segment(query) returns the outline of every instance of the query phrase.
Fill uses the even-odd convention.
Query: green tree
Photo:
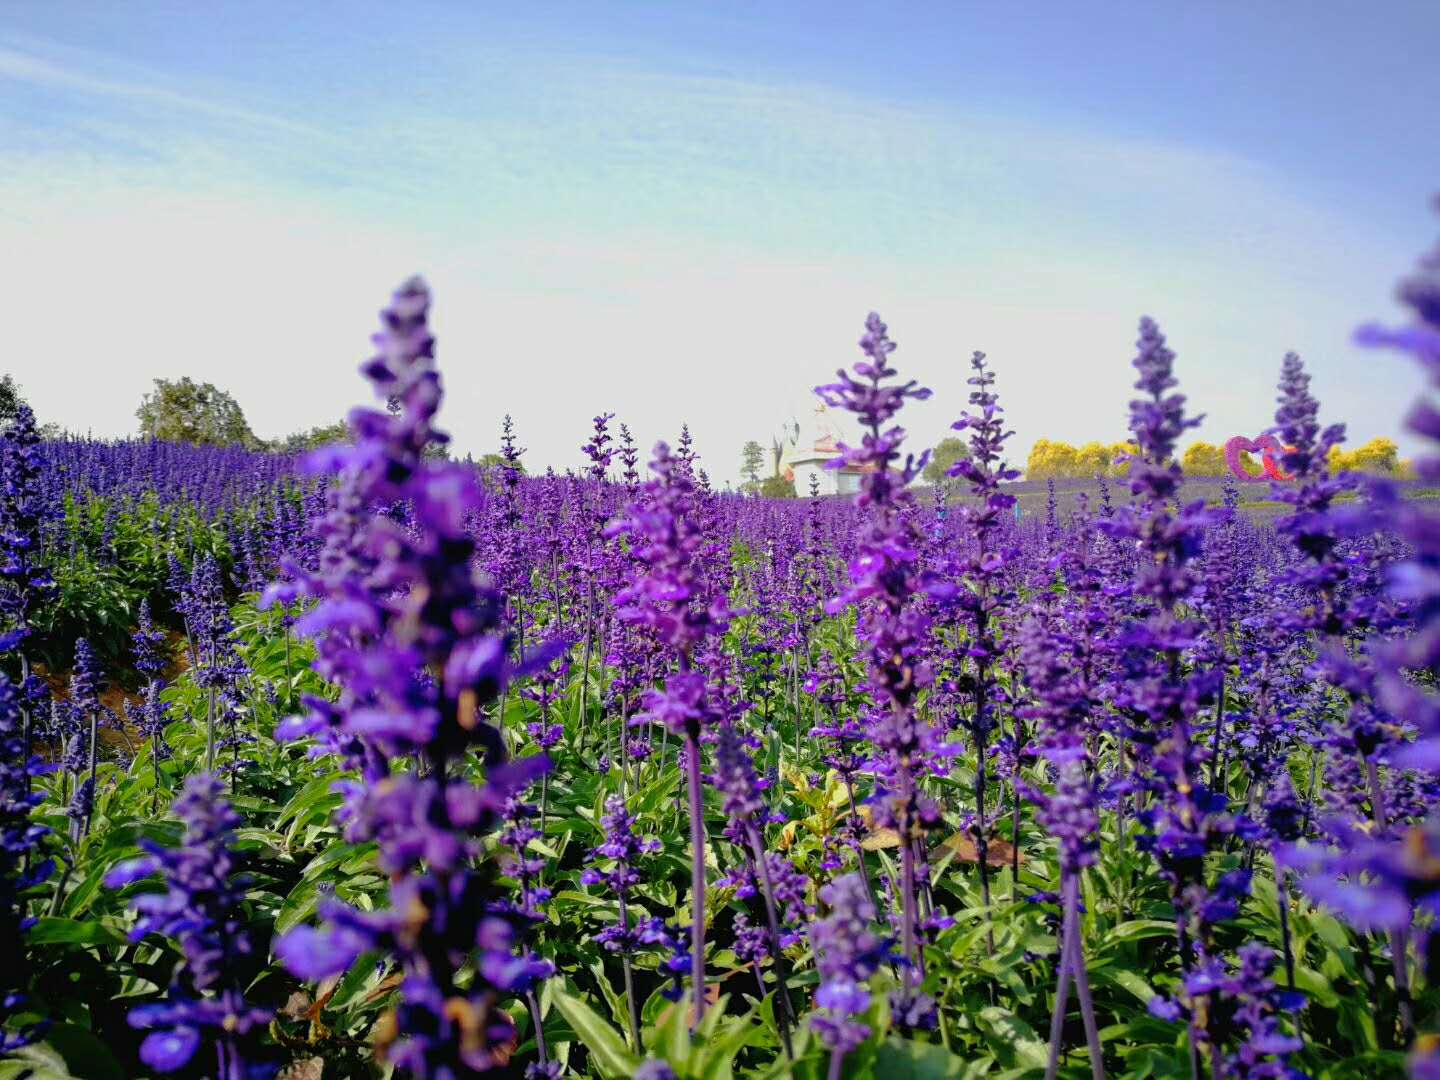
[[[952,436],[943,439],[932,449],[930,459],[922,473],[922,479],[932,485],[941,483],[946,477],[949,469],[957,462],[970,456],[969,446],[960,438]]]
[[[10,374],[5,374],[0,380],[0,425],[8,424],[14,420],[19,407],[24,401],[18,386]]]
[[[1337,447],[1332,448],[1329,462],[1332,472],[1361,472],[1375,474],[1393,474],[1399,470],[1398,448],[1392,439],[1377,437],[1351,451],[1344,451]]]
[[[499,452],[492,452],[482,455],[476,464],[481,468],[486,469],[500,468],[507,464],[506,459]],[[525,468],[523,462],[517,462],[515,467],[521,475],[525,475]]]
[[[241,408],[232,396],[209,383],[196,383],[187,376],[177,380],[154,379],[154,392],[146,394],[136,413],[141,435],[168,441],[220,446],[240,445],[252,447],[261,445],[250,429]]]
[[[1202,477],[1218,477],[1227,475],[1229,471],[1223,447],[1201,441],[1191,444],[1184,452],[1181,460],[1182,468],[1187,476]]]
[[[764,459],[764,448],[756,441],[752,440],[745,443],[742,449],[742,463],[741,474],[745,481],[747,488],[753,489],[759,482]]]
[[[797,497],[793,479],[777,475],[765,478],[759,485],[758,492],[761,496],[768,498],[776,498],[793,499]]]
[[[280,452],[289,453],[300,453],[339,443],[347,443],[351,441],[351,435],[347,421],[342,419],[331,424],[313,427],[307,431],[296,432],[272,443],[272,448]]]

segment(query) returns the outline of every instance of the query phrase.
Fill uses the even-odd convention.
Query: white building
[[[838,446],[840,435],[824,403],[817,405],[812,415],[808,430],[803,430],[798,422],[793,420],[785,426],[783,439],[777,443],[778,456],[777,473],[793,481],[798,497],[808,497],[812,477],[818,478],[819,493],[826,495],[848,495],[858,492],[860,480],[866,469],[850,466],[834,469],[825,467],[841,455]]]

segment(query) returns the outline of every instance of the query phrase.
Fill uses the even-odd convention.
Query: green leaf
[[[1129,992],[1143,1004],[1148,1005],[1151,1000],[1158,996],[1155,991],[1145,979],[1136,972],[1130,970],[1102,969],[1091,970],[1096,981],[1109,983]]]
[[[762,1034],[762,1029],[754,1023],[754,1009],[741,1016],[728,1020],[722,1030],[705,1044],[702,1052],[699,1073],[701,1080],[730,1080],[733,1076],[733,1064],[741,1049]]]
[[[1120,924],[1112,928],[1103,935],[1101,948],[1105,949],[1117,944],[1149,938],[1173,936],[1175,932],[1175,923],[1162,920],[1132,920]]]
[[[332,867],[344,862],[358,854],[371,855],[378,847],[373,841],[358,845],[336,844],[328,847],[307,864],[301,875],[302,879],[307,881],[316,878]]]
[[[691,1041],[687,1023],[688,1003],[683,1000],[670,1006],[654,1029],[644,1037],[646,1047],[654,1055],[670,1062],[682,1062],[689,1058],[691,1051]]]
[[[969,1063],[939,1045],[913,1042],[892,1037],[878,1047],[876,1058],[875,1076],[898,1080],[937,1080],[978,1076],[984,1071],[984,1066],[977,1063]]]
[[[325,1008],[337,1012],[344,1012],[365,992],[379,984],[384,971],[377,971],[377,962],[380,958],[380,953],[372,951],[361,954],[342,977]]]
[[[603,1075],[617,1077],[630,1077],[639,1064],[639,1060],[629,1051],[620,1035],[581,999],[557,987],[553,996],[554,1004],[578,1036]]]
[[[128,942],[125,936],[97,920],[76,920],[67,918],[46,916],[39,918],[26,935],[27,943],[34,944],[124,945]]]
[[[1048,1064],[1048,1047],[1036,1035],[1030,1025],[1009,1011],[997,1006],[989,1006],[979,1012],[979,1021],[998,1041],[997,1052],[1012,1057],[1017,1065],[1042,1069]]]
[[[13,1058],[0,1063],[0,1080],[76,1080],[61,1057],[49,1044],[42,1043],[25,1047],[16,1052]]]
[[[307,813],[323,802],[333,799],[338,803],[340,798],[331,791],[339,776],[333,774],[323,774],[311,780],[290,800],[281,812],[277,821],[277,827],[293,819],[297,821],[303,820]]]
[[[126,1073],[105,1042],[88,1029],[72,1024],[61,1023],[51,1028],[47,1034],[47,1047],[62,1059],[65,1071],[57,1075],[64,1077],[74,1077],[86,1080],[125,1080]]]
[[[318,906],[319,898],[319,889],[315,883],[308,882],[300,885],[288,896],[275,918],[274,931],[277,935],[285,933],[314,914]]]
[[[1339,1005],[1339,996],[1333,988],[1328,978],[1311,968],[1297,965],[1295,969],[1295,988],[1302,991],[1323,1007],[1331,1010]]]

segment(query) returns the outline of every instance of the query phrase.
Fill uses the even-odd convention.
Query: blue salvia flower
[[[641,856],[660,852],[662,846],[657,839],[640,837],[634,832],[635,818],[629,813],[621,796],[613,795],[607,799],[600,823],[605,839],[591,851],[587,867],[582,874],[582,883],[589,885],[604,885],[620,903],[620,921],[601,932],[596,939],[606,950],[623,953],[633,952],[639,944],[639,934],[627,917],[627,902],[631,892],[643,879],[636,866]]]
[[[776,893],[761,828],[767,817],[760,781],[743,740],[731,723],[723,724],[717,738],[716,768],[712,781],[723,797],[723,808],[729,820],[726,833],[742,850],[745,865],[750,874],[758,879],[770,935],[769,954],[777,965],[781,962],[783,947]],[[777,975],[781,1004],[780,1031],[787,1058],[793,1056],[790,1033],[793,1012],[782,969]]]
[[[581,878],[583,885],[605,885],[618,901],[618,921],[595,935],[595,941],[608,951],[618,953],[622,960],[629,1028],[632,1044],[639,1046],[639,1003],[634,990],[631,957],[642,945],[644,918],[638,919],[631,912],[631,891],[643,880],[636,864],[643,855],[658,853],[663,846],[657,839],[640,837],[634,832],[635,818],[628,811],[623,797],[614,794],[607,799],[600,823],[604,836],[603,842],[592,850]]]
[[[170,849],[150,841],[141,841],[147,855],[115,866],[105,878],[107,886],[117,889],[160,874],[167,891],[141,894],[131,902],[139,917],[130,937],[136,943],[151,934],[173,938],[184,956],[165,1001],[131,1009],[129,1023],[151,1032],[141,1045],[140,1058],[159,1072],[174,1072],[186,1067],[205,1045],[213,1051],[217,1080],[248,1080],[256,1074],[243,1049],[247,1034],[265,1027],[272,1013],[246,1003],[241,989],[252,949],[241,907],[248,881],[236,870],[235,831],[243,821],[224,798],[221,782],[207,773],[190,777],[173,810],[186,827],[181,846]]]
[[[501,904],[488,868],[478,864],[483,837],[499,820],[508,802],[549,766],[543,755],[506,765],[500,733],[483,720],[483,710],[512,681],[549,661],[553,649],[516,660],[503,624],[504,599],[474,567],[475,543],[467,525],[481,505],[482,492],[474,469],[435,462],[429,451],[447,441],[432,425],[442,394],[428,322],[430,293],[418,277],[398,289],[375,337],[376,354],[362,369],[387,409],[355,409],[349,419],[356,443],[319,452],[311,467],[340,474],[354,513],[325,519],[327,530],[354,529],[329,547],[361,554],[355,562],[334,564],[304,586],[321,602],[297,622],[297,631],[322,637],[326,674],[341,686],[342,696],[325,721],[361,747],[367,782],[343,784],[346,839],[377,842],[379,865],[391,878],[389,906],[365,912],[334,901],[322,908],[326,928],[298,927],[278,941],[275,951],[294,974],[316,980],[344,971],[366,949],[390,953],[404,974],[398,1005],[377,1028],[377,1056],[407,1075],[440,1080],[495,1068],[516,1029],[500,1004],[508,995],[528,995],[535,1020],[539,1017],[530,988],[552,970],[523,949],[527,920]],[[487,768],[487,783],[477,788],[465,775],[472,751]]]
[[[164,632],[153,625],[148,599],[141,603],[137,618],[137,627],[132,639],[132,645],[135,668],[146,680],[135,726],[142,736],[149,739],[154,783],[158,800],[160,782],[160,762],[169,755],[169,748],[163,737],[167,719],[165,706],[159,698],[164,686],[162,676],[167,664]]]
[[[699,1023],[705,1011],[705,836],[700,745],[701,735],[722,718],[710,680],[692,665],[702,644],[726,631],[731,616],[725,591],[717,587],[705,559],[707,540],[701,521],[701,493],[696,490],[687,432],[682,433],[680,453],[672,454],[666,442],[656,443],[650,467],[654,475],[605,532],[607,536],[628,535],[636,559],[633,580],[614,596],[618,618],[651,636],[669,651],[678,669],[644,696],[644,710],[631,723],[660,725],[684,740],[684,767],[689,797],[692,858],[692,939],[690,955],[695,1024]]]
[[[971,706],[964,721],[975,753],[975,839],[983,902],[990,905],[987,809],[987,746],[1008,696],[995,671],[1002,652],[998,625],[1015,592],[1005,584],[1006,569],[1018,553],[1003,540],[1003,528],[1016,499],[1001,488],[1020,474],[1003,460],[1004,445],[1013,433],[1005,429],[1004,411],[994,390],[995,374],[989,370],[983,351],[972,354],[969,403],[976,411],[963,414],[951,427],[956,430],[970,430],[969,455],[955,462],[946,475],[966,480],[975,505],[960,508],[960,519],[975,542],[956,546],[956,552],[945,560],[945,579],[927,581],[927,592],[944,608],[955,608],[969,633],[964,652],[972,666],[967,681]],[[1047,506],[1047,519],[1053,532],[1053,484]],[[993,949],[993,928],[988,928],[988,939]]]
[[[1136,752],[1136,782],[1150,791],[1150,800],[1136,814],[1144,830],[1137,845],[1152,853],[1172,895],[1182,970],[1187,974],[1211,962],[1213,924],[1234,914],[1235,890],[1248,883],[1248,874],[1225,877],[1213,893],[1207,888],[1205,855],[1234,834],[1257,839],[1259,828],[1228,812],[1224,793],[1209,791],[1201,775],[1203,752],[1194,735],[1198,719],[1212,704],[1220,685],[1220,669],[1187,663],[1204,650],[1204,625],[1188,615],[1203,586],[1198,563],[1206,529],[1215,519],[1199,500],[1175,509],[1184,476],[1175,455],[1179,438],[1204,418],[1188,415],[1174,372],[1174,356],[1156,322],[1142,317],[1134,364],[1140,396],[1130,402],[1130,426],[1137,448],[1127,475],[1136,503],[1099,524],[1112,537],[1133,541],[1140,555],[1131,589],[1136,617],[1123,629],[1120,641],[1125,669],[1113,695],[1127,721],[1121,733]],[[1192,1068],[1197,1068],[1201,1047],[1208,1046],[1212,1057],[1220,1053],[1214,1011],[1205,1001],[1192,1008],[1186,998]]]
[[[815,999],[819,1012],[811,1018],[811,1027],[832,1051],[829,1072],[831,1080],[839,1077],[844,1056],[862,1044],[872,1034],[869,1025],[856,1018],[866,1013],[872,1001],[867,981],[889,957],[888,946],[870,928],[877,914],[862,877],[853,873],[835,879],[820,891],[820,898],[831,912],[811,925],[810,938],[821,980]]]
[[[938,817],[938,810],[921,793],[915,766],[922,755],[935,750],[936,733],[914,707],[918,693],[930,683],[931,672],[922,655],[930,623],[920,604],[919,550],[923,542],[911,510],[914,500],[906,488],[923,470],[929,455],[900,457],[906,432],[898,426],[887,427],[908,400],[925,400],[931,393],[914,382],[889,382],[897,373],[888,359],[896,347],[879,315],[871,312],[859,344],[867,359],[854,364],[854,374],[841,369],[836,383],[815,388],[825,403],[854,413],[864,429],[859,447],[842,446],[831,467],[858,466],[864,470],[857,505],[869,515],[857,538],[857,550],[849,565],[849,588],[826,606],[831,613],[855,604],[860,611],[857,633],[863,645],[876,712],[870,738],[885,756],[881,763],[885,788],[875,802],[875,823],[896,829],[901,838],[901,883],[902,947],[906,960],[899,1013],[907,1020],[913,1011],[928,1022],[932,1014],[928,998],[919,994],[913,982],[920,965],[918,871],[924,829]]]
[[[47,879],[54,868],[52,860],[42,857],[38,847],[51,830],[35,822],[30,815],[43,798],[32,789],[31,779],[49,769],[27,752],[20,709],[13,684],[0,673],[0,1055],[22,1048],[43,1034],[43,1026],[29,1026],[7,1031],[6,1022],[25,1005],[24,973],[31,968],[25,957],[24,936],[34,921],[26,915],[24,896],[27,890]]]
[[[29,405],[21,403],[11,425],[0,437],[0,613],[10,625],[3,651],[19,646],[30,631],[31,614],[36,605],[54,590],[54,583],[43,562],[42,527],[47,515],[41,472],[47,467],[40,449],[34,414]]]
[[[141,602],[137,616],[137,628],[132,637],[134,664],[137,671],[148,681],[159,679],[167,666],[164,632],[154,626],[149,602],[147,598]]]
[[[1374,826],[1352,819],[1333,831],[1338,852],[1291,846],[1282,859],[1303,872],[1302,887],[1359,929],[1388,929],[1396,988],[1401,991],[1402,1022],[1408,1024],[1407,955],[1410,933],[1419,930],[1418,953],[1428,958],[1429,978],[1436,979],[1434,924],[1440,913],[1440,815],[1431,810],[1427,821],[1392,829],[1374,755],[1381,741],[1395,738],[1385,725],[1353,723],[1349,727],[1363,738],[1373,730],[1376,741],[1367,758]],[[1409,608],[1412,633],[1373,646],[1374,673],[1365,672],[1381,707],[1406,721],[1418,738],[1388,749],[1394,763],[1440,772],[1440,697],[1433,690],[1440,673],[1440,516],[1421,502],[1400,499],[1387,485],[1377,485],[1376,502],[1384,523],[1409,545],[1408,556],[1389,568],[1389,591]],[[1439,246],[1423,257],[1417,271],[1400,283],[1399,298],[1412,314],[1409,324],[1394,330],[1370,323],[1356,332],[1359,343],[1408,351],[1420,364],[1431,390],[1440,387],[1440,250]],[[1417,458],[1418,476],[1433,483],[1440,475],[1440,409],[1422,397],[1406,417],[1409,429],[1424,440],[1428,450]],[[1411,1060],[1412,1077],[1440,1076],[1440,1037],[1431,1034],[1420,1037]],[[1326,657],[1330,667],[1351,675],[1346,689],[1355,689],[1357,661],[1332,648]]]
[[[105,711],[100,701],[101,675],[97,659],[87,639],[81,638],[76,641],[74,670],[71,677],[69,706],[79,727],[87,732],[85,744],[88,756],[87,777],[78,784],[69,814],[82,835],[88,834],[93,814],[99,755],[99,729],[101,716]]]

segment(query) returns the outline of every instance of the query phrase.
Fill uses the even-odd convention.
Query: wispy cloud
[[[164,87],[158,77],[154,82],[140,82],[105,77],[64,65],[46,57],[8,45],[0,44],[0,77],[50,89],[106,98],[136,105],[206,116],[214,119],[310,137],[324,134],[319,129],[262,111],[196,96]]]
[[[17,376],[45,415],[102,432],[120,431],[150,376],[188,373],[236,392],[258,432],[278,433],[329,419],[354,400],[353,370],[377,296],[411,269],[427,271],[437,289],[452,424],[462,449],[489,449],[502,412],[514,412],[537,463],[572,464],[578,432],[597,408],[617,408],[637,432],[668,436],[689,420],[716,476],[730,475],[739,445],[807,406],[807,388],[852,357],[857,321],[878,305],[905,345],[903,368],[937,391],[912,419],[917,440],[939,437],[966,391],[962,359],[976,346],[995,355],[1022,458],[1030,438],[1119,438],[1129,391],[1128,343],[1140,310],[1160,317],[1182,354],[1186,393],[1212,417],[1208,438],[1264,426],[1276,362],[1288,347],[1306,352],[1320,386],[1347,387],[1346,415],[1361,433],[1391,431],[1409,388],[1385,372],[1356,385],[1348,326],[1382,302],[1391,270],[1404,259],[1271,163],[1172,129],[1144,138],[968,102],[900,100],[799,80],[683,74],[655,64],[517,49],[476,57],[442,78],[357,81],[343,93],[135,65],[117,55],[0,35],[0,79],[35,88],[32,111],[0,121],[0,291],[27,313],[12,344]],[[265,95],[279,92],[295,105],[276,116]]]

